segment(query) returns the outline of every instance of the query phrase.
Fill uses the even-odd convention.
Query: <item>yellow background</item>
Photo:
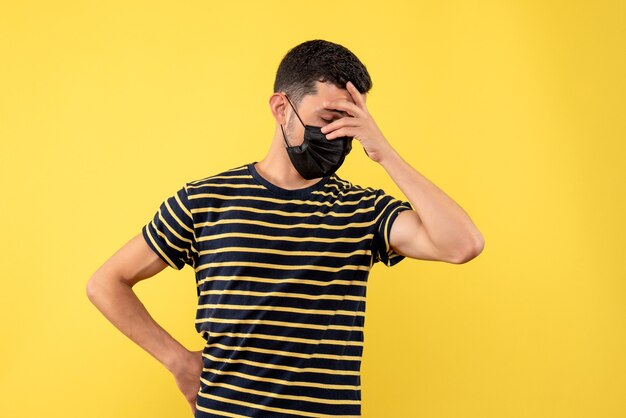
[[[384,133],[405,159],[459,203],[469,214],[487,240],[483,254],[466,265],[407,260],[391,269],[377,263],[369,279],[363,378],[363,417],[372,418],[626,417],[626,379],[625,142],[626,7],[624,1],[383,1],[296,2],[0,1],[1,271],[0,417],[183,417],[191,414],[171,375],[155,360],[113,327],[86,298],[85,284],[95,270],[150,220],[161,202],[185,182],[264,158],[275,126],[268,105],[277,66],[288,49],[305,40],[320,38],[343,44],[362,59],[374,80],[367,106]],[[134,288],[155,319],[191,350],[203,347],[193,327],[196,298],[193,270],[186,266],[181,272],[169,269]],[[379,165],[356,149],[338,173],[354,183],[381,188],[398,197],[404,197]]]

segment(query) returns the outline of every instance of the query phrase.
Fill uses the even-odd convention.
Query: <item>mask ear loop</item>
[[[285,143],[288,148],[290,147],[289,143],[287,141],[286,137],[282,124],[280,125],[283,136]]]
[[[294,112],[300,121],[303,126],[306,126],[303,122],[299,115],[298,114],[294,106],[290,100],[286,93],[284,93],[284,94],[294,111]]]
[[[305,125],[302,120],[299,116],[294,106],[290,100],[286,93],[283,93],[287,99],[287,100],[291,106],[293,108],[294,112],[300,121],[303,126],[305,126]],[[286,137],[282,124],[281,125],[281,130],[283,134],[283,137],[288,148],[289,147],[290,147],[289,143],[287,141]]]

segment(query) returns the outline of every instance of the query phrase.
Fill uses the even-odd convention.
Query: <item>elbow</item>
[[[468,262],[477,257],[482,253],[485,244],[483,236],[478,232],[478,236],[473,239],[473,244],[466,246],[463,250],[458,252],[456,257],[451,260],[451,263],[456,264],[464,264]]]
[[[132,286],[122,280],[119,276],[110,274],[110,272],[104,272],[98,271],[93,274],[86,284],[85,290],[87,298],[97,307],[108,300],[121,289],[131,288]]]
[[[96,273],[89,279],[86,285],[85,289],[87,298],[95,305],[97,306],[102,297],[110,292],[110,284],[104,275],[98,274]]]
[[[92,276],[88,281],[86,285],[86,294],[89,300],[90,300],[93,304],[95,300],[98,293],[99,284],[98,286],[98,284],[95,276]]]

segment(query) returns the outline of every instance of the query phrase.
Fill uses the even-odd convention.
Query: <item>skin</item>
[[[483,237],[463,209],[442,191],[413,168],[398,154],[379,129],[365,105],[366,95],[359,93],[350,82],[343,89],[329,83],[316,82],[316,94],[306,95],[296,109],[305,124],[321,126],[328,139],[344,136],[353,136],[361,145],[371,160],[381,165],[416,209],[400,212],[390,231],[390,243],[394,251],[411,258],[461,264],[479,255],[484,246]],[[192,414],[196,411],[196,397],[200,387],[200,377],[203,366],[201,351],[191,351],[185,348],[153,319],[132,289],[138,282],[154,276],[168,266],[154,253],[139,233],[113,254],[89,279],[86,290],[88,298],[116,328],[160,362],[172,375],[179,389],[189,404]],[[299,145],[303,142],[304,128],[297,119],[283,93],[273,93],[269,99],[270,110],[277,124],[267,156],[255,165],[259,174],[277,186],[287,189],[306,188],[321,179],[307,180],[300,176],[289,160],[280,126],[285,126],[289,145]]]
[[[360,143],[371,160],[381,165],[411,203],[414,209],[401,212],[391,227],[389,239],[391,247],[398,253],[410,258],[462,264],[478,256],[484,248],[484,239],[465,211],[452,199],[404,160],[381,132],[366,106],[366,94],[361,94],[349,81],[343,89],[331,83],[316,82],[316,94],[305,96],[297,107],[298,114],[305,124],[321,127],[328,140],[343,136],[350,136]],[[277,124],[270,149],[266,157],[255,165],[258,172],[269,181],[286,189],[304,188],[316,183],[321,179],[305,180],[293,167],[285,150],[285,145],[280,126],[287,124],[286,134],[290,145],[299,145],[303,143],[304,128],[296,117],[283,92],[276,92],[269,99],[270,108]]]
[[[199,378],[203,367],[201,351],[190,351],[183,346],[168,333],[154,320],[131,288],[138,282],[154,276],[168,266],[149,247],[140,233],[131,239],[108,259],[92,276],[87,284],[87,295],[90,300],[117,329],[154,357],[171,372],[178,387],[187,401],[193,414],[195,414],[195,403],[200,384]]]

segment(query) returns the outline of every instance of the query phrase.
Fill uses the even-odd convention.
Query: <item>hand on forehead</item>
[[[345,115],[356,116],[356,113],[360,110],[366,110],[365,101],[366,95],[359,92],[353,84],[349,81],[347,81],[345,89],[336,89],[341,92],[347,92],[347,95],[341,94],[339,98],[333,94],[334,98],[325,100],[322,105],[326,109],[337,111]]]
[[[349,82],[343,86],[339,86],[335,84],[328,81],[324,82],[318,81],[316,87],[318,94],[328,101],[335,100],[339,100],[343,99],[352,103],[356,103],[350,90],[348,84],[354,85],[350,82]]]

